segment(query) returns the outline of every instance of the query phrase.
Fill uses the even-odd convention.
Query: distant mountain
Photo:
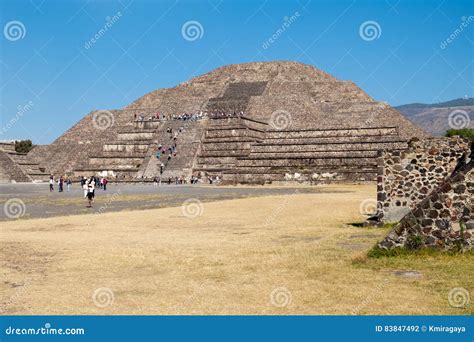
[[[444,135],[447,130],[451,128],[474,128],[474,98],[460,98],[440,103],[430,104],[415,103],[402,105],[395,108],[416,124],[428,132],[434,135]]]

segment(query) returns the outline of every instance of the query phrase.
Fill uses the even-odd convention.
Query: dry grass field
[[[474,254],[452,256],[448,255],[409,256],[373,259],[364,257],[366,252],[387,233],[387,229],[353,227],[350,223],[363,221],[365,217],[359,213],[359,204],[365,199],[375,197],[375,185],[341,185],[327,187],[335,193],[297,194],[228,200],[187,207],[184,215],[181,207],[159,209],[1,222],[0,247],[0,310],[2,314],[291,314],[473,314],[472,302],[464,308],[452,308],[447,301],[451,288],[462,287],[473,293],[474,285]]]

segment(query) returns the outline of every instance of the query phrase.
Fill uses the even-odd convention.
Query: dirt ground
[[[470,314],[474,312],[472,301],[460,309],[449,305],[448,295],[453,288],[463,288],[472,294],[474,287],[474,258],[472,254],[455,256],[441,255],[372,259],[364,257],[365,253],[387,233],[387,229],[354,227],[350,223],[361,222],[366,218],[358,211],[363,200],[375,198],[375,185],[334,185],[319,193],[295,193],[203,203],[190,199],[185,206],[137,211],[108,212],[73,216],[0,222],[0,313],[7,314],[313,314]]]

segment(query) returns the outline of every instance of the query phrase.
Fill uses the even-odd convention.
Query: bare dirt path
[[[463,308],[452,308],[447,300],[449,291],[458,286],[473,291],[473,256],[438,256],[368,259],[364,257],[367,250],[386,233],[388,229],[372,228],[357,228],[347,223],[364,220],[358,209],[362,200],[375,197],[375,187],[371,185],[343,185],[327,187],[326,192],[286,194],[212,202],[191,203],[187,206],[147,210],[11,221],[1,223],[0,246],[0,312],[4,314],[473,314],[472,302]],[[403,274],[417,274],[408,277]]]
[[[150,184],[109,184],[107,191],[96,189],[96,196],[94,208],[86,208],[87,204],[79,185],[74,184],[70,192],[59,193],[56,188],[54,192],[49,193],[49,184],[28,184],[0,184],[0,209],[8,200],[11,204],[18,203],[22,211],[20,219],[38,218],[95,213],[118,211],[171,207],[179,206],[188,199],[197,199],[203,202],[216,201],[230,199],[298,193],[318,193],[340,191],[346,191],[317,186],[311,187],[277,187],[259,186],[255,187],[245,186],[234,187],[230,186],[182,185],[164,185],[155,188]],[[8,215],[8,211],[0,210],[0,220],[10,220],[12,215]],[[14,219],[18,216],[14,210],[12,210]]]

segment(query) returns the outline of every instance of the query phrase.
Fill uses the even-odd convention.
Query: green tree
[[[466,128],[462,129],[450,129],[446,132],[446,136],[448,137],[457,136],[467,137],[466,138],[470,139],[470,141],[474,141],[474,129]]]
[[[32,141],[30,140],[23,140],[19,141],[15,141],[15,151],[19,153],[28,153],[33,147]]]

